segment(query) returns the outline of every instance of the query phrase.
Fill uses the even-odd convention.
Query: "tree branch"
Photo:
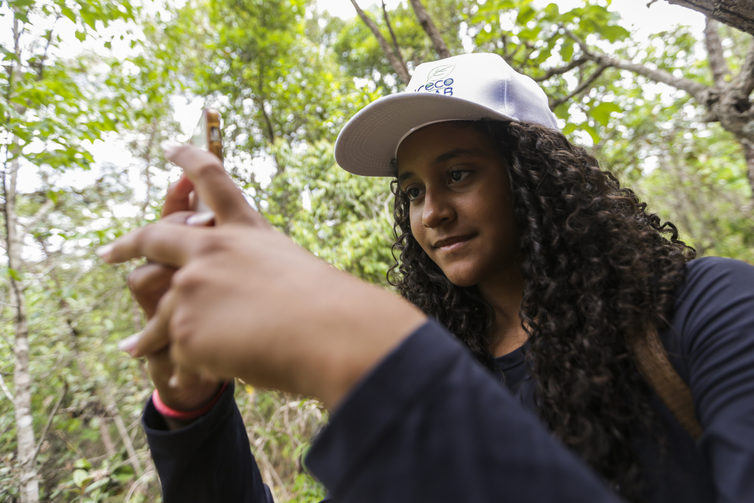
[[[701,12],[707,16],[746,32],[754,34],[754,4],[749,0],[668,0],[669,3],[678,5]]]
[[[29,222],[23,225],[23,226],[27,233],[33,231],[36,226],[49,212],[55,205],[52,199],[48,199],[37,211]]]
[[[405,64],[395,53],[372,19],[363,11],[355,0],[350,0],[356,10],[358,15],[374,35],[392,67],[404,85],[408,85],[410,78],[408,70]]]
[[[44,71],[45,65],[52,39],[53,32],[58,21],[62,15],[58,13],[53,23],[53,25],[45,37],[46,43],[43,53],[42,57],[40,58],[38,71],[37,78],[42,80]]]
[[[105,409],[109,415],[113,418],[114,422],[123,442],[129,457],[129,461],[138,476],[142,476],[144,472],[140,463],[130,435],[129,435],[122,418],[116,405],[115,404],[111,394],[106,389],[105,392]]]
[[[258,72],[258,79],[257,100],[256,98],[257,105],[263,116],[267,129],[268,143],[273,144],[276,138],[275,132],[270,118],[265,109],[264,90],[263,88],[264,84],[264,75],[265,67],[264,62],[261,62]]]
[[[648,78],[656,82],[666,84],[689,93],[702,104],[706,104],[709,88],[704,85],[683,77],[676,77],[667,71],[659,69],[653,69],[646,66],[615,58],[606,55],[602,53],[591,52],[583,41],[567,29],[566,34],[570,37],[578,44],[586,58],[602,65],[630,71]]]
[[[419,20],[422,27],[429,37],[436,52],[441,60],[450,57],[451,55],[439,31],[426,10],[420,0],[411,0],[412,6],[416,15]]]
[[[397,56],[400,60],[403,66],[405,66],[405,62],[402,56],[399,45],[397,41],[397,38],[390,22],[389,17],[384,0],[382,0],[381,3],[383,14],[383,18],[388,28],[393,43],[393,47]]]
[[[37,445],[32,457],[32,464],[37,456],[40,450],[50,426],[68,390],[68,385],[66,382],[64,385],[63,391],[55,405],[41,434]]]
[[[125,503],[130,503],[131,498],[136,491],[143,482],[145,480],[149,477],[154,474],[154,470],[150,470],[136,480],[131,486],[124,500]]]
[[[503,44],[503,48],[504,54],[501,55],[509,65],[515,69],[514,62],[513,60],[520,49],[524,44],[516,44],[513,50],[507,53],[507,48],[508,44],[506,35],[501,35],[501,40]]]
[[[723,48],[718,29],[719,23],[713,19],[707,17],[705,29],[705,41],[708,54],[708,61],[713,74],[714,81],[718,87],[722,87],[726,84],[725,77],[731,74],[724,56]]]
[[[537,82],[541,82],[545,81],[554,76],[566,73],[574,68],[583,65],[589,59],[585,58],[580,58],[570,62],[570,63],[564,66],[550,69],[542,76],[532,79]]]
[[[550,103],[550,108],[553,109],[562,104],[568,101],[577,95],[589,89],[596,79],[606,70],[608,66],[603,64],[600,64],[593,74],[587,79],[583,82],[571,93],[567,96],[560,99],[554,101]]]
[[[11,403],[15,405],[15,398],[14,396],[7,386],[1,373],[0,374],[0,387],[3,391],[6,396],[11,402]]]

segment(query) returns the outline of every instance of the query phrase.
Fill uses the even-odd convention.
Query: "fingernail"
[[[164,154],[167,158],[171,157],[175,152],[181,145],[180,143],[170,140],[164,140],[160,145],[163,150]]]
[[[168,386],[172,388],[176,388],[180,385],[179,384],[178,378],[176,374],[173,374],[169,380],[168,382]]]
[[[187,218],[186,223],[187,225],[196,226],[203,226],[215,219],[215,215],[214,212],[209,211],[207,212],[199,212],[192,215]]]
[[[97,249],[95,253],[100,257],[106,260],[111,251],[113,250],[114,246],[113,244],[107,244]]]
[[[141,337],[142,333],[136,333],[120,341],[117,346],[119,350],[132,354],[132,353],[135,348]]]

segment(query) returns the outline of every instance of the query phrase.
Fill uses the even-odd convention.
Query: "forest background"
[[[180,173],[161,156],[160,141],[187,137],[176,116],[202,102],[223,112],[226,166],[255,208],[292,239],[326,261],[365,280],[387,287],[385,275],[391,263],[391,197],[388,180],[354,177],[335,166],[331,147],[345,120],[374,98],[399,91],[420,62],[468,52],[495,52],[543,85],[566,136],[587,148],[663,217],[673,220],[700,255],[722,255],[754,263],[754,107],[754,45],[751,35],[708,18],[703,34],[672,23],[652,36],[634,37],[606,0],[561,3],[527,0],[415,0],[372,5],[351,0],[354,16],[348,19],[332,16],[308,0],[199,0],[152,2],[101,0],[1,0],[0,17],[10,33],[0,35],[0,153],[2,160],[0,307],[0,501],[159,501],[159,485],[139,423],[141,410],[152,389],[143,362],[128,359],[115,348],[119,340],[142,329],[144,320],[125,283],[132,265],[104,266],[92,252],[130,230],[158,219],[164,190]],[[236,396],[260,468],[277,501],[319,501],[324,492],[300,463],[312,434],[327,418],[318,402],[237,384]],[[107,161],[94,161],[103,144]]]

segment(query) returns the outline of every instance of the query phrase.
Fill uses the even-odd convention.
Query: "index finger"
[[[228,222],[247,223],[258,225],[266,225],[266,221],[255,211],[250,207],[240,190],[225,171],[220,160],[213,154],[188,144],[176,147],[165,154],[168,159],[184,169],[184,172],[193,184],[196,191],[200,197],[214,212],[216,216],[216,222],[220,225]]]

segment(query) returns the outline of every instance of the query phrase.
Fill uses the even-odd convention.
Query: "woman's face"
[[[444,122],[427,126],[414,132],[403,141],[397,153],[399,187],[410,199],[410,220],[413,236],[428,255],[442,270],[451,282],[459,286],[472,286],[506,276],[506,270],[514,265],[520,253],[518,228],[513,215],[511,190],[507,169],[502,158],[489,138],[470,125],[462,126],[455,122]]]

